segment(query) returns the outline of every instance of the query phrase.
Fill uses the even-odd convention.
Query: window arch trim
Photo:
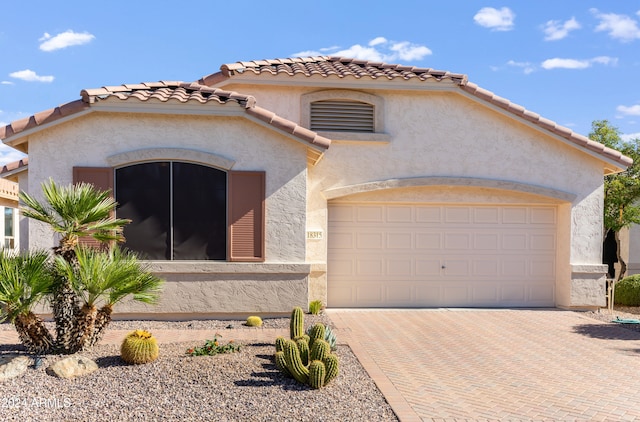
[[[228,171],[235,165],[235,161],[223,156],[203,151],[180,148],[148,148],[124,152],[108,156],[106,160],[108,165],[115,168],[131,165],[143,162],[166,161],[178,161],[195,163]]]

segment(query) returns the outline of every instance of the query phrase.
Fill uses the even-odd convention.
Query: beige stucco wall
[[[506,203],[555,203],[558,207],[557,305],[570,307],[604,306],[604,275],[602,271],[602,205],[603,165],[601,160],[556,138],[489,107],[457,91],[375,91],[364,87],[364,91],[384,98],[384,128],[388,138],[374,142],[360,140],[351,142],[335,140],[318,165],[306,168],[304,146],[244,119],[231,118],[105,114],[90,114],[31,137],[29,187],[50,176],[63,183],[70,182],[72,165],[105,166],[105,157],[132,149],[148,147],[180,147],[207,151],[235,161],[234,170],[267,170],[267,262],[307,263],[310,267],[306,287],[297,290],[298,300],[326,299],[326,277],[328,192],[355,185],[407,178],[464,178],[492,181],[507,181],[543,190],[567,193],[571,200],[545,197],[536,194],[474,187],[416,186],[408,190],[362,194],[365,200],[389,200],[396,197],[411,202]],[[317,88],[265,86],[230,86],[224,88],[254,95],[259,105],[295,122],[302,122],[300,96]],[[49,233],[37,227],[30,227],[31,245],[51,245],[54,241]],[[305,240],[305,230],[325,233],[322,239]],[[52,162],[51,156],[60,157],[60,161]]]
[[[390,142],[334,142],[318,165],[309,169],[307,230],[325,232],[324,240],[308,240],[307,245],[307,261],[312,262],[326,262],[327,200],[325,194],[341,187],[401,178],[432,177],[473,178],[515,182],[568,193],[575,196],[570,202],[559,201],[558,230],[557,305],[569,307],[604,306],[604,276],[601,265],[602,239],[603,164],[600,160],[565,143],[562,139],[548,135],[460,93],[417,91],[377,91],[364,88],[363,91],[384,97],[384,126]],[[525,203],[542,203],[549,200],[538,196],[519,196],[504,191],[482,192],[477,188],[454,192],[449,188],[430,187],[414,188],[413,196],[405,197],[407,201],[478,203],[487,202],[494,203],[518,201]],[[291,120],[302,121],[299,97],[305,93],[320,90],[316,88],[292,88],[284,92],[275,86],[231,86],[243,92],[251,92],[260,104]],[[325,279],[318,275],[314,292],[321,293]],[[379,190],[368,199],[386,200]]]
[[[225,268],[221,269],[221,263],[201,262],[152,264],[151,269],[167,281],[160,307],[146,308],[144,312],[181,313],[189,311],[197,314],[258,311],[271,312],[288,312],[293,305],[307,306],[309,266],[293,269],[280,264],[305,264],[306,183],[307,179],[306,147],[273,131],[240,117],[173,116],[146,114],[92,113],[31,136],[29,140],[29,170],[27,187],[32,194],[39,195],[41,182],[51,177],[60,184],[72,183],[72,166],[109,166],[110,157],[147,148],[175,148],[175,159],[198,156],[190,152],[197,151],[215,155],[230,165],[233,170],[266,171],[266,264],[223,263]],[[28,221],[29,243],[31,248],[52,248],[58,240],[45,225],[32,221]],[[119,306],[118,311],[135,313],[141,304],[128,304]],[[190,150],[182,154],[179,149]]]

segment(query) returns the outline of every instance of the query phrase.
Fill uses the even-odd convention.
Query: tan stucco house
[[[196,82],[154,82],[82,90],[81,98],[0,128],[0,139],[29,156],[28,168],[18,173],[19,188],[38,195],[41,183],[50,177],[63,184],[86,180],[113,191],[119,204],[118,215],[134,221],[125,231],[128,247],[139,252],[167,282],[160,306],[147,308],[125,303],[119,312],[179,314],[285,312],[319,298],[331,307],[604,307],[606,266],[602,265],[602,225],[603,175],[624,170],[631,160],[468,81],[465,75],[422,68],[333,57],[313,57],[232,63]],[[31,248],[52,247],[57,241],[41,223],[27,222],[21,243]]]
[[[19,250],[19,232],[18,227],[19,221],[18,198],[19,187],[17,183],[5,178],[0,179],[0,249],[15,251]],[[4,165],[3,171],[7,172],[8,168]]]

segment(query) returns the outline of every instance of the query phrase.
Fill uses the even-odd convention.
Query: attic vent
[[[310,129],[314,131],[361,132],[375,132],[374,105],[358,101],[340,100],[324,100],[311,103],[311,110]]]

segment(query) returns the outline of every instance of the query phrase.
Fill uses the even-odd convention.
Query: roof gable
[[[310,147],[309,158],[312,163],[317,162],[330,144],[330,140],[289,120],[283,118],[268,110],[257,106],[253,96],[188,82],[159,81],[161,82],[135,84],[131,85],[109,86],[81,91],[81,99],[36,114],[27,118],[16,121],[0,128],[0,138],[6,143],[15,147],[22,142],[22,138],[34,131],[41,130],[48,125],[59,123],[82,113],[91,111],[95,107],[99,107],[103,104],[116,104],[122,101],[149,104],[191,104],[200,105],[215,104],[219,105],[232,104],[240,107],[246,117],[260,124],[266,125]],[[21,148],[24,152],[27,148]]]
[[[341,80],[368,80],[375,84],[392,82],[400,86],[408,82],[445,84],[479,101],[502,110],[509,114],[530,124],[545,132],[561,138],[576,147],[618,166],[618,169],[609,168],[610,172],[620,171],[632,164],[632,160],[616,150],[607,147],[542,116],[476,85],[468,80],[467,75],[432,69],[330,56],[318,56],[303,58],[290,58],[270,60],[245,61],[222,65],[219,72],[204,77],[199,80],[200,84],[211,86],[232,82],[245,82],[248,73],[254,81],[256,77],[269,79],[275,76],[306,79],[310,82],[315,78],[336,79],[335,87],[339,89]]]

